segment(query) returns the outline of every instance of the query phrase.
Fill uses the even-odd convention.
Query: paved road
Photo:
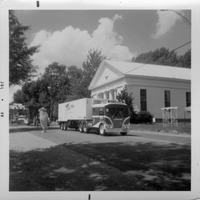
[[[191,137],[183,135],[164,134],[143,132],[132,131],[126,136],[122,136],[119,134],[115,134],[104,136],[99,135],[95,133],[90,133],[86,134],[75,131],[73,129],[65,131],[60,130],[57,126],[50,128],[46,133],[42,133],[41,128],[39,127],[12,127],[10,130],[10,141],[11,145],[10,146],[11,150],[17,150],[18,147],[20,151],[34,149],[34,145],[36,145],[35,148],[47,148],[47,147],[65,143],[68,144],[72,144],[107,143],[126,143],[130,145],[133,145],[138,142],[143,143],[150,143],[148,142],[166,145],[172,143],[180,145],[191,145]]]

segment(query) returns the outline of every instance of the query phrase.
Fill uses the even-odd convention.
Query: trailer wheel
[[[105,131],[104,124],[100,124],[99,129],[99,134],[101,135],[105,135],[106,134]]]
[[[81,132],[82,134],[83,130],[83,126],[81,122],[79,125],[79,132]]]

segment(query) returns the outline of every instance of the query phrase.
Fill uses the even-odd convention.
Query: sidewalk
[[[11,134],[10,137],[10,145],[9,147],[11,151],[24,152],[37,149],[43,149],[52,147],[57,145],[57,144],[48,140],[42,138],[38,136],[36,136],[30,133],[26,132],[21,132],[17,134]]]

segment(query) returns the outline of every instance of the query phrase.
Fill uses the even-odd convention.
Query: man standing
[[[43,133],[45,133],[47,129],[48,125],[48,116],[46,108],[43,107],[39,109],[40,117],[40,121],[43,131]]]

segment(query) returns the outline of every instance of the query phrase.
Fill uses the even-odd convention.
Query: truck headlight
[[[129,128],[129,124],[125,124],[124,123],[123,128],[127,128],[125,129]]]

